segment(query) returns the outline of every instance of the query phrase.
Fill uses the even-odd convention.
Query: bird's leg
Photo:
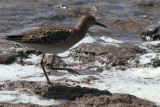
[[[53,66],[55,57],[53,54],[52,58],[51,67],[49,68],[54,69],[54,67]]]
[[[52,60],[51,65],[51,69],[54,70],[66,70],[70,73],[74,75],[82,75],[80,73],[72,69],[68,68],[54,68],[53,65],[55,57],[54,54]]]
[[[42,68],[47,80],[47,84],[51,84],[50,80],[49,79],[45,69],[43,64],[43,60],[45,56],[45,52],[43,55],[40,63]]]

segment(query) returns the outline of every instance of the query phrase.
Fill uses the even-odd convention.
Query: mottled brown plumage
[[[84,38],[90,26],[97,25],[107,28],[106,26],[96,21],[94,17],[90,15],[83,15],[80,20],[75,27],[71,28],[72,27],[48,27],[43,29],[39,29],[29,33],[22,35],[18,35],[6,36],[6,39],[10,40],[15,41],[27,47],[35,49],[41,51],[45,53],[50,53],[55,55],[60,53],[64,52],[70,48]],[[79,74],[79,73],[71,69],[67,68],[54,68],[52,67],[53,70],[66,70],[71,73],[75,74]],[[44,54],[41,61],[41,65],[46,77],[47,81],[47,83],[51,83],[50,81],[43,65],[43,61],[45,54]],[[51,67],[53,65],[53,61],[52,60],[52,64]],[[53,58],[54,60],[54,57]]]
[[[47,27],[49,28],[40,29],[36,30],[25,35],[22,35],[20,39],[19,37],[19,41],[18,39],[14,41],[25,43],[38,44],[47,44],[52,45],[57,43],[61,41],[65,41],[67,38],[68,37],[70,36],[72,32],[72,28],[64,27]]]

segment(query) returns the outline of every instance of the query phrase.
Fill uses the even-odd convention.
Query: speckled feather
[[[40,29],[36,30],[24,35],[18,35],[17,37],[13,36],[10,36],[10,37],[15,39],[13,40],[21,43],[25,43],[40,44],[45,44],[52,45],[56,43],[59,43],[60,41],[65,42],[65,41],[72,33],[72,29],[74,28],[64,27],[46,27],[48,28]]]

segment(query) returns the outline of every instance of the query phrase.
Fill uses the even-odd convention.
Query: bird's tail
[[[18,41],[22,40],[23,35],[8,35],[10,36],[5,36],[5,39],[8,40],[14,41]]]

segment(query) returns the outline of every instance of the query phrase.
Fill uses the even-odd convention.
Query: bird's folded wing
[[[72,28],[60,27],[49,27],[51,28],[39,29],[24,35],[16,35],[6,36],[7,41],[8,40],[24,43],[28,43],[43,44],[41,43],[46,44],[53,44],[61,42],[59,41],[64,41],[70,36],[72,32]]]

